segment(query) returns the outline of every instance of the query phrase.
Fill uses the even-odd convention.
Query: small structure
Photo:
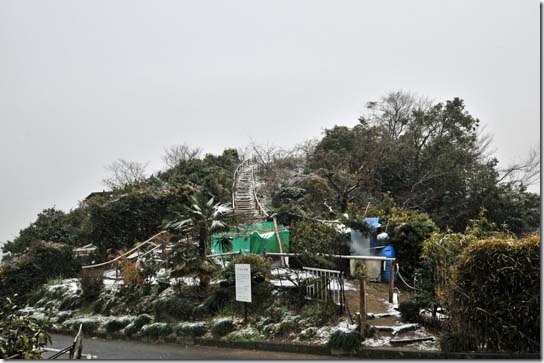
[[[213,254],[222,254],[230,252],[240,252],[244,254],[250,253],[257,254],[263,254],[269,252],[289,252],[289,230],[282,226],[278,226],[278,233],[275,232],[274,222],[268,221],[264,222],[251,224],[241,229],[233,229],[228,232],[222,233],[216,233],[211,236],[211,250]],[[281,251],[278,242],[278,235],[281,242]]]
[[[385,239],[380,230],[381,225],[378,218],[368,217],[363,220],[371,227],[371,231],[369,234],[365,234],[357,230],[351,230],[350,235],[350,245],[351,255],[357,255],[374,256],[378,255],[377,251],[384,247],[378,244]],[[350,262],[350,274],[354,276],[359,264],[364,264],[366,267],[366,273],[369,281],[381,281],[381,261],[373,260],[368,260],[360,261],[353,259]],[[378,238],[379,235],[382,238]]]
[[[96,251],[96,249],[98,248],[91,243],[81,247],[73,249],[74,256],[77,257],[87,257],[89,256]]]

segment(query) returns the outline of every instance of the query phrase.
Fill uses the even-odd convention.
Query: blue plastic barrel
[[[384,266],[382,272],[382,281],[390,282],[390,277],[391,261],[384,261],[383,266]],[[382,250],[381,249],[380,256],[390,258],[394,258],[396,257],[394,248],[390,245],[386,245]],[[397,273],[395,270],[395,274],[394,278],[396,282],[397,280]]]

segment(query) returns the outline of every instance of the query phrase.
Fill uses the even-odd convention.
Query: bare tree
[[[183,144],[179,144],[173,145],[164,149],[165,153],[162,158],[165,164],[170,168],[177,166],[181,162],[199,158],[203,152],[202,148],[196,147],[194,148],[189,145],[185,143]]]
[[[369,111],[368,115],[363,115],[359,120],[363,123],[379,124],[385,128],[386,132],[393,140],[397,140],[403,133],[409,124],[414,112],[420,110],[420,111],[427,110],[432,106],[432,102],[427,98],[423,97],[419,97],[411,93],[403,91],[394,91],[389,93],[378,101],[373,101],[367,102],[366,107]]]
[[[526,159],[522,161],[514,163],[503,169],[499,169],[500,175],[499,182],[506,181],[523,184],[525,186],[529,186],[541,181],[540,180],[540,151],[537,147],[533,147],[530,151]]]
[[[148,163],[143,164],[138,162],[133,162],[122,159],[119,159],[104,168],[113,174],[108,178],[102,180],[103,184],[112,189],[122,188],[127,186],[139,184],[145,181],[146,177],[146,170]]]

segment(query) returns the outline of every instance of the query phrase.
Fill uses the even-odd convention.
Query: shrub
[[[480,350],[536,352],[540,350],[540,237],[536,235],[522,240],[501,240],[497,239],[481,241],[468,247],[459,258],[455,268],[454,282],[457,287],[452,290],[448,300],[447,309],[452,321],[452,331],[464,334],[472,338]]]
[[[10,296],[18,294],[17,299],[23,299],[40,285],[46,282],[49,278],[68,277],[72,277],[76,275],[80,267],[78,261],[74,259],[71,247],[63,244],[43,241],[35,241],[31,246],[27,252],[13,257],[8,260],[2,262],[2,272],[0,280],[0,290],[4,296]]]
[[[477,350],[477,346],[473,338],[467,335],[462,332],[446,332],[441,334],[439,338],[440,349],[444,352],[465,352]]]
[[[234,324],[232,319],[230,318],[223,318],[214,322],[214,324],[211,330],[212,334],[217,337],[221,337],[233,331],[234,329]]]
[[[123,331],[127,336],[131,336],[136,334],[143,326],[150,323],[153,319],[150,315],[144,314],[137,316],[135,320],[131,323],[126,326]]]
[[[400,311],[401,315],[403,321],[412,323],[419,322],[420,319],[419,314],[421,307],[421,305],[417,299],[412,299],[403,302],[399,304],[398,309]]]
[[[334,303],[312,303],[303,307],[302,314],[306,318],[310,319],[311,322],[317,326],[321,326],[326,324],[331,318],[336,316],[338,310]]]
[[[86,300],[92,300],[98,297],[100,293],[103,288],[103,271],[100,269],[87,269],[81,271],[81,276],[80,280],[82,289],[82,297]]]
[[[251,269],[252,303],[248,305],[249,313],[254,313],[258,311],[262,311],[269,303],[268,302],[271,297],[272,290],[270,284],[265,282],[270,279],[270,264],[269,260],[254,254],[240,255],[231,261],[231,262],[222,273],[222,277],[227,280],[227,283],[231,286],[229,290],[229,294],[222,295],[220,299],[230,299],[234,302],[234,290],[235,272],[234,270],[235,264],[251,264]],[[242,304],[234,304],[233,308],[238,312],[242,309]]]
[[[337,230],[336,226],[310,220],[303,220],[291,223],[290,227],[291,239],[291,251],[298,253],[309,252],[314,253],[318,252],[323,253],[344,254],[350,251],[345,242],[345,236]]]
[[[142,336],[150,338],[156,339],[170,335],[173,331],[172,327],[166,323],[153,323],[151,324],[145,325],[141,328],[141,332]]]
[[[129,259],[124,258],[121,263],[120,273],[124,283],[124,287],[131,288],[140,286],[143,284],[144,280],[136,262],[131,262],[127,260]]]
[[[154,307],[154,311],[156,319],[177,320],[189,320],[191,319],[194,306],[189,300],[175,296],[174,297],[164,298],[156,301]]]
[[[174,330],[177,335],[182,335],[196,336],[196,337],[204,335],[207,331],[207,326],[205,322],[201,322],[189,323],[185,322],[177,325]]]
[[[430,275],[433,294],[438,304],[444,305],[447,293],[453,288],[452,284],[453,270],[456,261],[458,257],[466,247],[477,242],[474,236],[457,233],[433,233],[430,238],[424,241],[422,248],[422,258],[426,266],[427,271]]]
[[[219,289],[213,293],[204,301],[202,305],[207,311],[211,313],[215,313],[219,311],[228,303],[230,298],[231,298],[229,294],[228,289]]]
[[[105,328],[106,332],[111,333],[116,332],[122,329],[128,325],[130,322],[131,324],[131,319],[127,318],[115,318],[110,320],[105,324]]]
[[[395,249],[398,262],[407,273],[411,274],[418,265],[422,250],[423,243],[437,228],[433,221],[429,218],[427,214],[413,211],[407,211],[394,208],[397,212],[391,217],[391,224],[392,230],[387,231],[390,237],[391,243]]]
[[[331,350],[339,350],[350,353],[355,352],[359,349],[362,339],[361,334],[357,331],[353,331],[335,330],[331,335],[327,344]]]
[[[16,312],[17,306],[7,297],[2,303],[0,310],[0,358],[3,359],[18,354],[24,359],[40,359],[42,354],[41,348],[46,346],[50,338],[46,332],[46,323],[40,322],[26,314],[18,315]]]
[[[258,255],[254,254],[247,254],[238,256],[232,260],[230,264],[226,267],[221,276],[231,283],[234,283],[235,279],[235,264],[251,264],[251,272],[252,284],[257,281],[262,281],[266,280],[270,278],[270,262],[266,259]]]

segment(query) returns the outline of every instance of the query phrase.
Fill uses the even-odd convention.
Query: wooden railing
[[[124,257],[143,247],[148,244],[153,245],[153,250],[161,246],[157,243],[151,242],[160,237],[162,238],[165,234],[171,234],[166,231],[161,231],[147,240],[138,244],[138,245],[126,252],[118,256],[111,260],[97,264],[89,265],[82,266],[82,269],[89,269],[104,266],[112,263],[119,260]],[[150,251],[146,252],[147,253]]]
[[[252,184],[253,194],[254,198],[259,214],[264,216],[266,217],[270,216],[269,215],[264,208],[259,199],[256,192],[255,175],[254,171],[254,167],[252,167],[252,181],[251,179]]]

